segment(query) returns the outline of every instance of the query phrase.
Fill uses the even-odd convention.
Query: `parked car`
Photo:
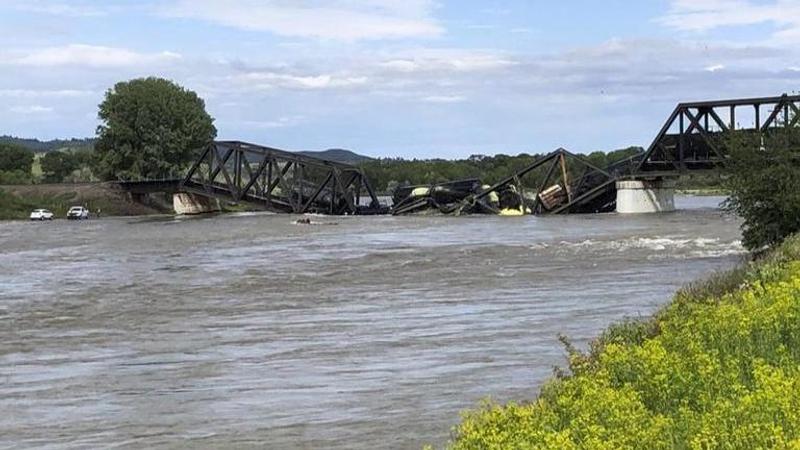
[[[76,220],[84,220],[89,218],[89,210],[81,206],[73,206],[68,210],[67,215],[67,219]]]
[[[52,220],[54,215],[52,212],[46,209],[36,209],[31,212],[30,216],[30,220],[38,220],[42,221],[47,220]]]

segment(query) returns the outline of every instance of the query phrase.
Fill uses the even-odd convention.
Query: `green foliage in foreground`
[[[682,290],[670,304],[649,321],[627,323],[613,327],[597,340],[586,355],[570,349],[571,376],[561,376],[546,384],[537,400],[531,403],[514,403],[502,406],[489,403],[464,415],[463,421],[455,430],[453,449],[715,449],[800,448],[800,237],[794,236],[758,262]]]
[[[755,250],[778,243],[791,234],[800,232],[800,131],[795,127],[778,129],[762,135],[751,133],[729,133],[723,143],[729,152],[730,158],[725,167],[726,183],[731,195],[726,204],[727,209],[735,213],[743,219],[743,243],[748,249]]]

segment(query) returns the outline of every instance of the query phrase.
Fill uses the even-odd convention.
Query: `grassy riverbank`
[[[464,414],[462,423],[456,428],[452,449],[477,449],[538,448],[545,449],[625,449],[800,448],[800,236],[795,236],[753,263],[682,289],[673,300],[651,319],[614,325],[592,344],[588,355],[569,349],[571,374],[556,376],[543,387],[537,400],[529,403],[489,404]]]
[[[72,206],[86,206],[92,213],[96,213],[99,209],[104,216],[119,216],[157,214],[171,212],[171,206],[165,202],[145,205],[131,201],[127,194],[109,185],[100,183],[85,183],[81,184],[51,184],[0,186],[0,220],[19,219],[27,219],[32,209],[43,208],[51,210],[59,218],[64,218],[68,209]]]

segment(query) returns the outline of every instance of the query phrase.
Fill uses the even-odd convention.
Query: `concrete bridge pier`
[[[655,180],[625,180],[616,182],[617,196],[616,204],[617,212],[622,214],[667,212],[675,210],[674,201],[674,197],[675,181],[670,179],[657,179]]]
[[[187,215],[217,212],[221,210],[219,202],[217,199],[196,194],[190,193],[175,193],[173,196],[173,206],[175,213],[181,215],[185,214]]]

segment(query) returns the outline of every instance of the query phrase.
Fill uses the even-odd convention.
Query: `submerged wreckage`
[[[365,174],[359,167],[238,141],[217,141],[206,147],[181,184],[182,192],[236,202],[248,202],[279,213],[346,215],[403,214],[433,212],[456,215],[471,214],[490,214],[513,215],[613,211],[615,200],[614,182],[619,175],[597,167],[578,155],[559,149],[534,161],[528,166],[493,185],[482,184],[477,178],[425,186],[408,186],[395,189],[392,208],[381,205]]]
[[[541,157],[493,185],[484,185],[478,178],[424,186],[402,187],[394,191],[392,207],[381,205],[364,172],[359,167],[238,141],[213,142],[203,150],[184,179],[179,182],[177,195],[187,196],[187,202],[201,202],[200,198],[253,203],[273,212],[341,215],[358,214],[409,214],[430,211],[452,215],[475,214],[515,215],[612,212],[655,212],[673,210],[674,179],[690,172],[713,170],[726,162],[726,150],[715,137],[723,133],[766,133],[779,128],[800,126],[800,95],[783,96],[678,104],[646,151],[603,168],[594,165],[586,159],[562,149]],[[755,113],[753,125],[741,127],[735,111],[742,108]]]
[[[423,186],[398,187],[393,196],[392,214],[398,215],[433,211],[452,215],[475,214],[494,214],[512,216],[532,214],[587,213],[612,212],[616,205],[616,182],[624,171],[629,171],[638,160],[636,156],[622,161],[604,169],[597,167],[587,160],[562,148],[535,160],[529,165],[491,186],[483,184],[477,179],[473,179]]]
[[[479,214],[513,215],[608,212],[614,210],[616,199],[615,183],[620,177],[620,170],[629,170],[639,160],[632,158],[602,170],[584,158],[561,149],[539,158],[494,185],[484,184],[477,178],[423,186],[406,186],[395,189],[392,207],[381,205],[364,172],[359,167],[239,141],[218,141],[209,145],[181,183],[181,191],[187,194],[236,202],[247,202],[277,213],[345,215],[440,213],[452,215]]]

